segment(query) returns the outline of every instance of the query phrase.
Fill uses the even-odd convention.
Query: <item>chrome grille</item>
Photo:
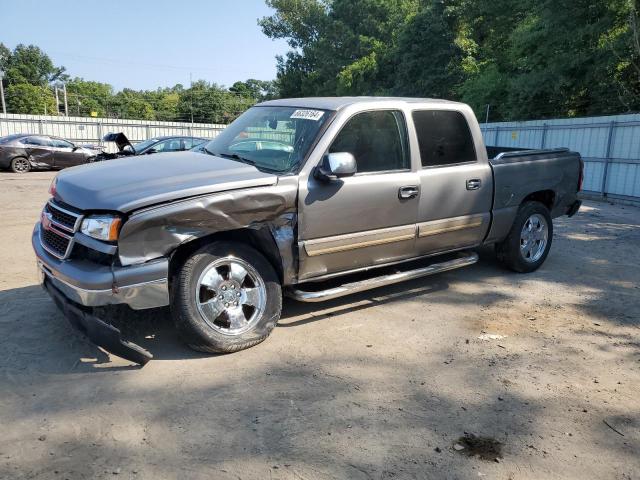
[[[79,227],[79,223],[81,219],[81,214],[73,212],[58,205],[52,201],[49,201],[45,207],[45,212],[49,213],[51,218],[51,222],[56,226],[71,233],[75,233]]]
[[[71,242],[71,238],[67,236],[63,236],[59,233],[53,230],[47,230],[43,229],[41,232],[41,242],[46,250],[53,255],[59,258],[66,258]]]
[[[80,226],[82,219],[82,215],[62,207],[49,200],[42,213],[41,218],[40,241],[44,249],[52,255],[60,259],[64,259],[68,258],[72,251],[74,242],[73,236]]]

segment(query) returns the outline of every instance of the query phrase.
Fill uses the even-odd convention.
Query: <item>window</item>
[[[48,137],[36,136],[31,136],[33,137],[28,137],[24,139],[23,139],[21,143],[32,146],[41,146],[48,147],[52,146],[52,142],[51,141]]]
[[[72,148],[75,146],[69,142],[65,140],[56,138],[52,138],[51,141],[53,146],[59,148]]]
[[[358,114],[351,118],[334,140],[329,150],[330,153],[341,152],[350,152],[356,159],[358,172],[374,172],[409,169],[409,161],[406,138],[406,129],[404,119],[401,113],[397,111],[372,111]]]
[[[414,111],[412,115],[418,139],[422,166],[427,167],[441,166],[476,161],[476,155],[472,136],[465,118],[460,112],[428,110],[429,111]]]
[[[182,140],[184,141],[184,147],[187,151],[188,150],[203,143],[204,143],[205,139],[195,138],[186,138]]]
[[[163,152],[178,151],[182,150],[181,143],[181,139],[169,139],[158,143],[151,148],[156,152]]]

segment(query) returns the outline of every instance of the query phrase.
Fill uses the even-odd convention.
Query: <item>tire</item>
[[[94,163],[96,160],[96,156],[91,156],[86,159],[85,163]]]
[[[251,347],[265,340],[279,320],[282,307],[282,289],[277,275],[273,267],[259,252],[245,244],[222,242],[215,242],[200,249],[190,256],[180,268],[172,283],[170,309],[177,329],[187,344],[195,350],[211,353],[231,353]],[[241,269],[247,273],[243,278]]]
[[[546,206],[539,202],[531,201],[521,205],[510,231],[505,240],[496,245],[496,252],[499,260],[512,270],[521,273],[527,273],[535,271],[545,262],[551,246],[553,235],[553,224],[549,211]]]
[[[15,173],[27,173],[31,168],[30,164],[27,158],[23,157],[16,157],[11,160],[10,165],[10,170]]]

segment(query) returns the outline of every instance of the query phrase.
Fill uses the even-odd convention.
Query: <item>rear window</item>
[[[422,111],[414,111],[412,115],[417,134],[422,165],[424,167],[433,167],[472,162],[476,162],[476,154],[472,136],[465,118],[460,112],[452,111],[426,110]]]
[[[19,138],[22,136],[18,134],[19,135],[10,135],[2,137],[0,137],[0,144],[4,144],[8,143],[17,138]]]

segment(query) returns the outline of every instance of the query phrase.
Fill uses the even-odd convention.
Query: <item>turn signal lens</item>
[[[48,193],[53,197],[56,195],[57,178],[57,174],[53,179],[49,187]]]

